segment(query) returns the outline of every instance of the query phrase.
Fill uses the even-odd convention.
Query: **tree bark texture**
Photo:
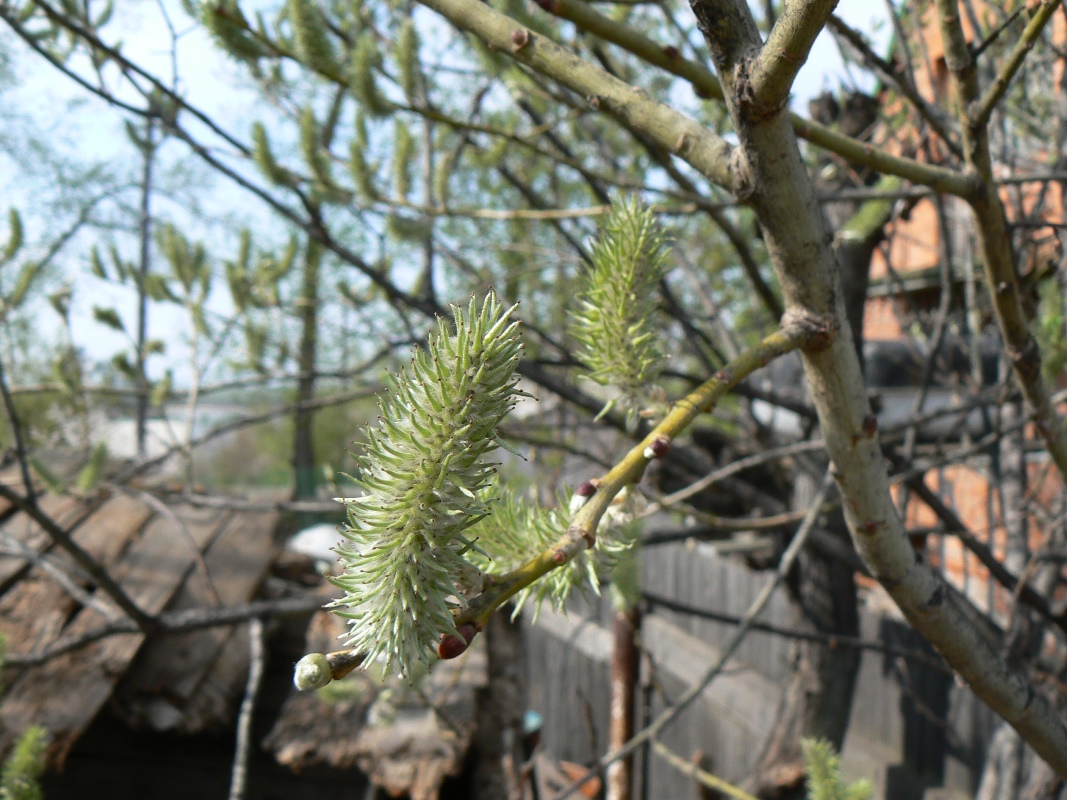
[[[691,0],[692,9],[711,51],[740,143],[731,163],[740,198],[748,202],[759,219],[786,304],[786,317],[823,328],[827,335],[802,353],[806,374],[842,498],[845,517],[858,552],[913,626],[935,646],[979,696],[1017,729],[1061,775],[1067,775],[1067,725],[1025,677],[1012,668],[981,637],[941,578],[911,547],[891,498],[886,464],[877,439],[877,423],[866,398],[860,366],[845,315],[835,261],[814,189],[785,111],[785,96],[760,90],[759,76],[776,72],[767,60],[802,57],[807,51],[791,50],[788,44],[773,53],[762,47],[759,32],[746,4],[736,0]],[[804,28],[797,44],[808,42],[808,28],[821,27],[829,10],[813,2],[797,2],[791,9]]]

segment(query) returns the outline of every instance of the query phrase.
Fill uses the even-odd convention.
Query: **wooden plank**
[[[234,694],[240,692],[247,667],[247,639],[228,645],[234,637],[234,626],[213,628],[165,637],[149,643],[141,652],[117,692],[119,705],[128,721],[160,730],[198,731],[222,721],[229,715]],[[208,547],[203,560],[204,568],[192,571],[168,606],[167,610],[181,610],[247,602],[253,597],[267,574],[278,549],[272,538],[278,514],[243,514],[233,517]]]
[[[0,523],[0,529],[31,549],[36,555],[44,552],[51,544],[51,538],[40,526],[25,513],[17,512]],[[76,520],[82,506],[78,499],[51,495],[46,495],[39,500],[40,509],[62,526],[66,526]],[[5,587],[28,566],[28,561],[20,556],[0,556],[0,587]],[[7,507],[0,509],[1,518]]]
[[[766,735],[772,726],[774,703],[767,701],[779,698],[782,688],[732,658],[721,674],[700,696],[721,718],[730,720],[730,724],[757,737]],[[692,685],[701,679],[709,667],[719,659],[721,652],[656,615],[649,615],[644,618],[641,634],[642,643],[660,667],[687,685]],[[606,663],[611,657],[611,634],[594,623],[561,614],[543,606],[535,627],[550,633],[560,641],[590,658]]]
[[[61,764],[72,745],[107,700],[143,642],[145,637],[139,633],[110,637],[54,659],[38,668],[26,671],[15,680],[0,704],[0,718],[5,722],[0,731],[0,758],[9,750],[18,734],[32,723],[44,726],[52,736],[48,757],[52,764]],[[116,580],[138,606],[150,614],[158,613],[166,606],[196,561],[183,526],[172,518],[160,515],[153,519],[113,572]],[[103,620],[100,614],[90,609],[83,609],[64,630],[64,634],[82,633],[100,625]]]
[[[80,605],[44,571],[34,568],[0,598],[0,630],[7,638],[10,651],[14,653],[27,653],[47,644],[58,637]],[[112,567],[115,561],[138,534],[153,512],[144,504],[118,495],[107,501],[75,530],[72,538],[106,568]],[[78,575],[77,570],[70,569],[74,561],[64,552],[51,546],[51,539],[38,525],[24,515],[20,514],[10,522],[14,534],[28,543],[35,542],[39,552],[49,552],[71,575]],[[42,507],[54,511],[53,515],[60,524],[72,521],[80,511],[81,504],[76,500],[47,497],[41,500]],[[20,558],[23,569],[28,562]],[[84,586],[85,581],[74,580]]]

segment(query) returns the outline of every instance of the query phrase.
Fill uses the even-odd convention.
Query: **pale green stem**
[[[825,333],[816,327],[798,322],[784,327],[736,358],[690,394],[676,403],[668,415],[596,483],[596,492],[576,514],[564,535],[554,544],[520,567],[505,575],[490,578],[484,592],[473,599],[457,615],[455,624],[473,623],[479,629],[499,606],[543,576],[565,564],[594,544],[597,527],[614,498],[624,487],[638,482],[651,459],[648,451],[656,441],[669,442],[685,431],[698,415],[710,412],[722,396],[753,372],[783,354],[807,345]]]

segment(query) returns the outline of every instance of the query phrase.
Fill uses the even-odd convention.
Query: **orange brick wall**
[[[998,492],[991,490],[986,471],[971,465],[957,464],[926,473],[925,482],[954,509],[972,533],[989,547],[999,560],[1006,555],[1006,536]],[[925,550],[932,565],[941,569],[948,580],[983,610],[992,612],[994,618],[1004,624],[1012,606],[1012,597],[992,580],[986,567],[951,534],[928,535]],[[1048,460],[1028,464],[1029,541],[1031,552],[1037,553],[1046,539],[1049,524],[1056,521],[1059,499],[1064,487],[1057,472]],[[909,530],[938,527],[938,520],[932,511],[917,498],[909,497],[904,512],[905,525]],[[894,488],[894,498],[899,506],[906,492],[899,486]]]

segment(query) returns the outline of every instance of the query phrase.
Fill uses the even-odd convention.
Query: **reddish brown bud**
[[[708,92],[698,87],[694,87],[694,92],[697,97],[704,100],[711,99],[712,95]]]
[[[671,45],[663,47],[663,52],[666,57],[672,60],[678,60],[681,56],[679,50],[675,47]]]
[[[467,644],[469,645],[478,633],[478,629],[473,624],[467,623],[458,627],[458,631]]]
[[[878,426],[878,422],[877,417],[873,414],[867,414],[863,421],[863,431],[868,436],[872,436],[877,432]]]
[[[576,489],[575,494],[581,497],[591,497],[597,491],[597,486],[595,482],[590,480],[584,482]]]
[[[467,650],[470,643],[477,634],[476,626],[468,623],[460,626],[457,630],[458,635],[454,634],[442,634],[439,643],[437,650],[439,658],[446,660],[456,658]]]
[[[644,457],[650,459],[657,458],[662,458],[669,452],[671,444],[669,437],[662,435],[658,435],[644,451]]]
[[[529,32],[524,29],[516,29],[511,34],[511,40],[516,51],[519,50],[528,44],[529,40]]]
[[[545,11],[552,14],[558,14],[559,10],[559,5],[557,0],[535,0],[540,7]]]
[[[468,645],[462,638],[453,634],[442,634],[438,645],[437,652],[440,659],[447,660],[455,658],[462,654],[467,649]]]

